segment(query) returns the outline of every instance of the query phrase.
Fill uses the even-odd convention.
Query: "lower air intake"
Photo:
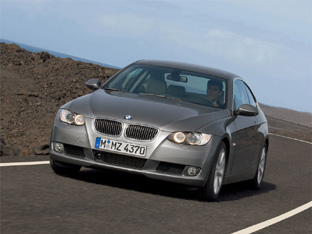
[[[170,174],[182,175],[182,173],[185,167],[185,165],[175,164],[174,163],[160,162],[157,168],[156,167],[156,171],[165,173]]]
[[[94,155],[97,155],[95,154],[99,153],[101,154],[101,158],[99,158],[95,157],[96,161],[98,162],[102,162],[106,164],[114,165],[127,168],[131,168],[135,169],[142,170],[147,160],[147,159],[140,158],[129,156],[127,156],[116,154],[106,152],[98,151],[94,151]]]
[[[85,155],[84,156],[84,151],[82,147],[80,147],[72,145],[64,144],[64,151],[66,155],[73,156],[84,157]]]

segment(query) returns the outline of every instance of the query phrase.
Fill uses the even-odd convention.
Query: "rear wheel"
[[[208,180],[204,188],[201,189],[200,194],[200,195],[203,200],[214,201],[217,199],[220,193],[224,178],[225,173],[226,163],[227,149],[224,143],[222,142],[217,151],[210,173]]]
[[[81,167],[76,165],[67,164],[65,163],[57,162],[51,159],[50,161],[50,165],[54,172],[58,174],[67,175],[75,175],[79,172]]]
[[[260,159],[258,165],[257,171],[254,178],[251,181],[251,185],[253,189],[260,189],[264,176],[266,163],[267,153],[267,145],[265,144],[261,152]]]

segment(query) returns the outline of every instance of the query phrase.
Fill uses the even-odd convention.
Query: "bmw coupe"
[[[141,174],[150,178],[173,182],[198,188],[201,198],[210,201],[216,200],[221,190],[222,185],[242,181],[248,180],[253,188],[259,189],[263,180],[269,143],[267,120],[250,88],[243,79],[237,75],[220,70],[196,65],[175,62],[148,60],[142,60],[133,63],[118,72],[103,84],[97,79],[89,79],[86,84],[93,92],[71,101],[60,108],[56,116],[51,134],[50,163],[53,170],[60,174],[71,174],[78,173],[81,167],[109,169]]]

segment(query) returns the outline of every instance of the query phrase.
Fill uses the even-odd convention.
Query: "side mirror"
[[[235,112],[236,115],[249,116],[256,116],[258,113],[258,109],[255,107],[251,105],[247,104],[244,104],[240,106]]]
[[[99,79],[93,78],[91,79],[89,79],[85,84],[88,88],[92,90],[96,90],[100,88],[101,86],[101,81]]]

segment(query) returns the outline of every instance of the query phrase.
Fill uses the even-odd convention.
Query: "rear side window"
[[[241,80],[236,80],[234,83],[234,105],[235,109],[236,109],[240,108],[238,107],[244,104],[248,104],[253,106],[256,107],[256,101],[254,96],[248,86]]]
[[[244,83],[245,88],[246,90],[249,103],[251,105],[255,107],[256,107],[256,101],[254,96],[249,87]]]

